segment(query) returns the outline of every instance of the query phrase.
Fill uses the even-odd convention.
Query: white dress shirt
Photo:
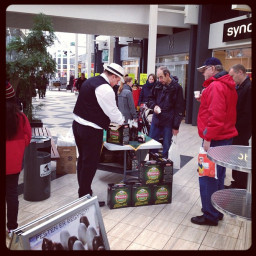
[[[109,117],[111,122],[121,125],[123,124],[125,119],[124,118],[122,114],[119,110],[116,104],[115,95],[113,88],[108,84],[107,83],[99,86],[95,89],[95,93],[98,103],[102,109],[105,114]],[[98,129],[103,129],[103,128],[94,123],[88,121],[80,117],[73,113],[73,117],[75,121],[83,125],[91,126],[92,127]],[[107,76],[103,73],[101,75],[109,84],[109,80]]]

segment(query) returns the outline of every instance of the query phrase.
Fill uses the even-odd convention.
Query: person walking
[[[85,79],[85,74],[83,73],[81,73],[81,77],[77,79],[75,87],[76,87],[79,93],[80,90],[82,85],[87,79],[86,77]]]
[[[67,90],[71,90],[72,92],[74,80],[74,76],[71,72],[70,76],[69,83],[67,86]]]
[[[16,99],[15,95],[15,91],[10,83],[6,81],[6,120],[5,124],[6,128],[6,191],[7,218],[7,228],[8,236],[11,237],[12,231],[18,227],[18,210],[19,206],[18,195],[18,185],[19,175],[22,169],[25,147],[29,145],[31,138],[31,127],[29,122],[26,116],[19,110]]]
[[[118,90],[118,107],[121,112],[125,118],[125,122],[128,122],[128,120],[137,119],[137,115],[134,103],[132,92],[132,87],[133,83],[132,78],[128,76],[124,78],[124,82],[126,83],[121,83]]]
[[[119,65],[115,63],[113,63],[104,66],[104,70],[101,75],[87,79],[81,88],[73,112],[74,120],[72,126],[76,144],[77,146],[79,155],[77,165],[77,176],[79,188],[78,193],[79,198],[88,194],[92,195],[91,184],[97,169],[103,142],[103,129],[107,130],[111,122],[121,125],[124,123],[124,119],[116,104],[114,91],[112,87],[117,84],[121,80],[123,82],[124,69]],[[100,206],[104,206],[105,202],[99,202]]]
[[[154,110],[149,136],[155,140],[159,141],[160,137],[163,136],[163,157],[168,158],[168,151],[170,147],[173,135],[177,135],[179,131],[179,127],[183,117],[184,113],[184,107],[183,90],[178,81],[171,75],[169,70],[165,67],[162,66],[157,69],[157,76],[159,80],[153,87],[147,103],[148,107]],[[151,152],[156,152],[156,150],[151,150]]]
[[[203,86],[204,88],[201,95],[200,101],[200,105],[197,120],[198,132],[203,141],[202,145],[206,153],[210,147],[227,145],[231,145],[233,137],[237,136],[237,131],[235,127],[236,119],[236,112],[237,94],[235,88],[235,84],[232,78],[223,68],[221,61],[214,57],[206,59],[203,66],[199,67],[197,70],[202,73],[205,79]],[[216,210],[211,203],[211,195],[218,190],[224,189],[224,183],[226,168],[218,165],[216,166],[217,178],[205,176],[199,178],[200,193],[202,206],[203,215],[194,217],[191,218],[191,222],[198,225],[204,225],[217,226],[219,220],[223,219],[223,214]]]
[[[139,96],[138,106],[139,106],[144,103],[145,104],[147,103],[148,99],[149,96],[152,90],[152,89],[156,82],[156,78],[155,74],[150,74],[149,73],[148,78],[146,82],[143,86]]]
[[[246,72],[246,70],[244,66],[240,64],[236,64],[229,69],[229,74],[233,79],[236,84],[236,90],[238,95],[238,99],[236,107],[237,112],[236,127],[238,132],[238,136],[234,137],[232,144],[237,145],[249,146],[249,140],[252,134],[252,106],[251,81],[249,77]],[[232,188],[247,189],[247,178],[248,174],[240,171],[232,170],[232,176],[233,180],[230,186],[226,186],[225,188]]]

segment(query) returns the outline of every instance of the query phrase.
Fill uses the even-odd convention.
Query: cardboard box
[[[109,143],[111,143],[121,145],[128,145],[129,143],[129,128],[128,124],[124,124],[126,125],[122,125],[119,129],[115,130],[108,128],[107,133],[107,137],[106,141]]]
[[[173,180],[173,162],[169,159],[162,158],[158,158],[158,160],[161,164],[163,167],[163,173],[162,182],[172,182]]]
[[[119,183],[121,184],[116,184],[110,183],[112,184],[108,184],[108,192],[107,203],[110,209],[113,209],[127,207],[131,206],[131,185],[129,184]]]
[[[165,183],[164,183],[152,185],[152,203],[153,205],[160,204],[164,204],[171,203],[172,199],[172,184],[171,182],[167,182]]]
[[[136,183],[132,185],[132,206],[136,207],[137,206],[151,205],[152,191],[151,185],[143,185],[140,183]]]
[[[160,162],[153,160],[149,160],[151,161],[141,161],[140,167],[139,170],[139,180],[141,183],[145,185],[150,184],[157,184],[161,182],[162,182],[163,174],[163,164],[162,166]]]
[[[77,157],[76,150],[76,146],[58,146],[57,149],[59,153],[60,157],[61,158],[57,160],[56,169],[56,174],[69,174],[76,173],[76,161]]]

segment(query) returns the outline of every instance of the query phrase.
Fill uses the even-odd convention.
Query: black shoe
[[[103,201],[99,201],[99,206],[101,207],[105,206],[105,202]]]
[[[223,218],[223,215],[222,215],[217,218],[220,220],[224,219]],[[201,212],[203,212],[203,208],[201,208]]]
[[[193,217],[191,218],[191,222],[198,225],[202,225],[217,226],[218,224],[218,222],[214,222],[208,219],[207,219],[202,215],[203,216],[199,216]]]

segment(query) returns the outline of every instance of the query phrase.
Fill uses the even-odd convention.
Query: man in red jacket
[[[202,145],[205,151],[208,151],[209,147],[228,145],[232,145],[232,138],[238,135],[235,125],[236,123],[236,113],[237,95],[235,85],[235,83],[230,75],[224,70],[220,60],[216,58],[212,57],[205,61],[204,66],[198,68],[198,71],[204,75],[205,79],[203,86],[204,88],[201,94],[201,102],[198,114],[197,122],[199,135],[203,140]],[[217,165],[217,178],[215,178],[204,176],[199,177],[200,193],[201,198],[203,215],[191,218],[192,223],[200,225],[204,225],[217,226],[219,220],[223,219],[223,214],[216,210],[211,203],[211,195],[218,190],[224,189],[224,183],[226,168],[221,166]]]

